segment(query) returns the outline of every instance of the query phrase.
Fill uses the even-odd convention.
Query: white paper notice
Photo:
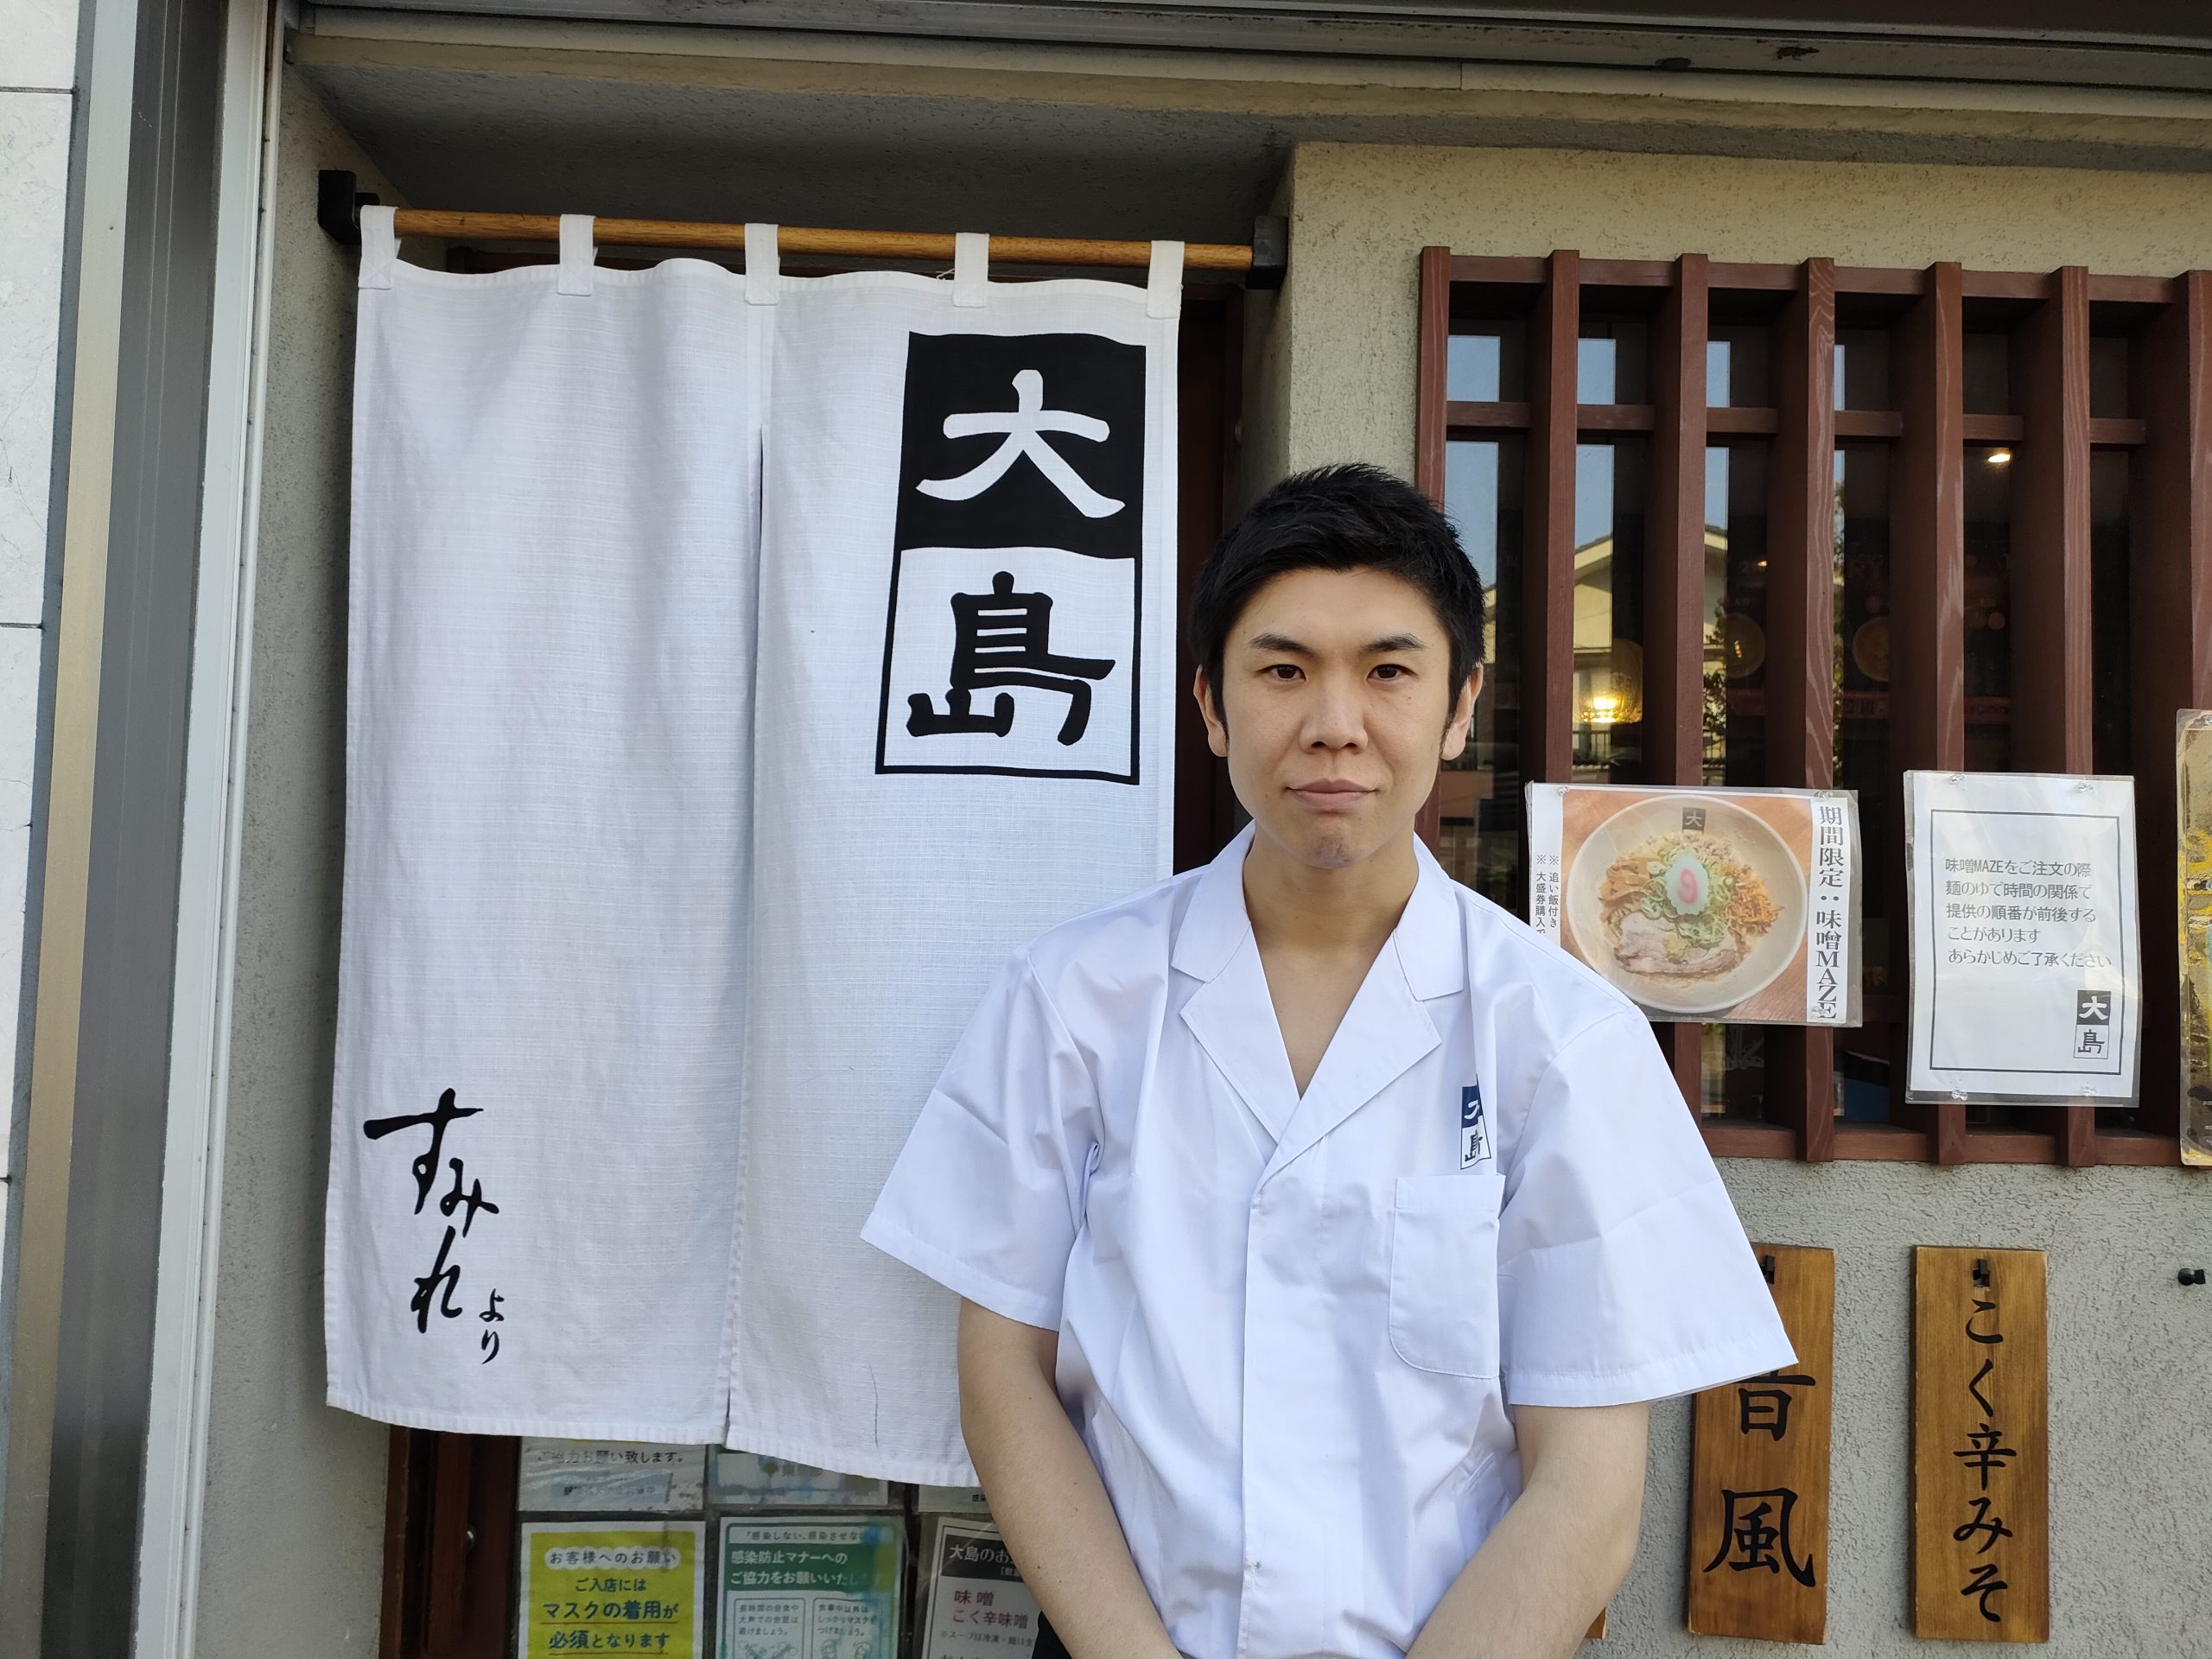
[[[2126,778],[1918,772],[1905,774],[1912,951],[1910,1098],[2132,1102],[2136,1093],[2141,986],[2133,780]]]
[[[925,1555],[930,1569],[927,1624],[918,1659],[967,1659],[987,1655],[1001,1659],[1020,1659],[1033,1651],[1039,1611],[996,1529],[988,1524],[948,1517],[933,1521]]]
[[[520,1446],[517,1508],[523,1512],[696,1513],[702,1510],[706,1449],[702,1446],[673,1446],[524,1437]]]

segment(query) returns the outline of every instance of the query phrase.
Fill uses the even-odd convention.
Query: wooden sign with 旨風
[[[1698,1393],[1694,1395],[1687,1625],[1691,1632],[1810,1643],[1825,1642],[1831,1432],[1831,1369],[1834,1348],[1834,1258],[1830,1249],[1761,1244],[1752,1246],[1770,1281],[1776,1304],[1798,1359],[1792,1366]]]
[[[2045,1257],[2040,1250],[1920,1248],[1914,1250],[1913,1389],[1913,1625],[1920,1638],[2041,1643],[2049,1640],[2048,1374]]]

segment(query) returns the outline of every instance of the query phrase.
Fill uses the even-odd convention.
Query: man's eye
[[[1378,677],[1387,681],[1395,681],[1407,677],[1408,671],[1403,665],[1383,664],[1376,666],[1373,672]]]
[[[1280,681],[1290,681],[1299,677],[1300,670],[1294,664],[1280,664],[1268,666],[1265,672]]]

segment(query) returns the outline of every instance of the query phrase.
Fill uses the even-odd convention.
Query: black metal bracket
[[[1289,232],[1287,218],[1278,215],[1265,215],[1255,219],[1252,238],[1253,263],[1247,278],[1248,289],[1263,291],[1277,291],[1283,286],[1287,269]]]
[[[359,192],[357,175],[348,169],[323,169],[318,173],[317,223],[335,241],[344,246],[358,247],[361,244],[360,210],[366,206],[379,204],[377,194]]]
[[[2207,1282],[2207,1270],[2202,1268],[2183,1268],[2178,1271],[2178,1282],[2183,1286],[2204,1286]]]
[[[1770,1253],[1762,1253],[1758,1258],[1758,1264],[1765,1281],[1770,1286],[1774,1285],[1776,1275],[1776,1257]]]
[[[1991,1273],[1986,1257],[1980,1257],[1974,1262],[1972,1276],[1973,1283],[1979,1287],[1988,1287],[1991,1283]]]

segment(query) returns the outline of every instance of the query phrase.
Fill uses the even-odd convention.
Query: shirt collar
[[[1455,994],[1468,983],[1462,916],[1454,884],[1427,848],[1416,841],[1417,884],[1391,938],[1409,987],[1416,997],[1426,1000]],[[1176,932],[1170,962],[1175,969],[1206,982],[1218,976],[1251,932],[1242,887],[1242,867],[1255,833],[1249,823],[1198,876],[1190,902]]]

